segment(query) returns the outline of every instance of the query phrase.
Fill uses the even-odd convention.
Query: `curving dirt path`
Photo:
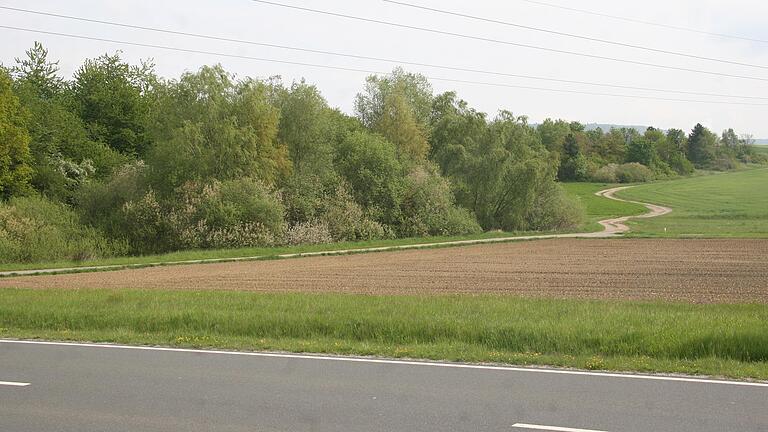
[[[624,223],[630,219],[639,218],[649,218],[661,216],[672,212],[671,208],[653,204],[616,198],[614,194],[619,191],[629,188],[634,186],[623,186],[603,190],[596,193],[596,195],[606,198],[618,201],[640,204],[649,209],[649,212],[642,215],[613,218],[599,221],[605,230],[598,234],[611,235],[615,235],[622,234],[629,231],[629,227]]]
[[[130,265],[109,265],[27,270],[5,271],[0,273],[0,278],[22,276],[99,271],[112,271],[126,269],[163,266],[235,262],[260,260],[270,258],[293,258],[317,256],[344,255],[359,253],[388,251],[483,244],[530,240],[560,238],[606,238],[618,236],[629,231],[629,227],[623,223],[634,218],[647,218],[661,216],[672,211],[670,208],[642,202],[624,200],[614,196],[614,193],[634,186],[623,186],[606,189],[595,194],[613,200],[640,204],[649,209],[648,213],[642,215],[621,217],[602,220],[598,222],[604,227],[603,231],[580,233],[556,234],[549,234],[452,241],[414,244],[410,245],[391,246],[337,250],[288,254],[282,254],[274,256],[257,256],[233,258],[191,260]]]

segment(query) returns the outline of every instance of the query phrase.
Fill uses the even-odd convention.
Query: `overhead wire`
[[[703,56],[633,44],[588,36],[581,35],[515,23],[491,18],[468,14],[420,5],[412,3],[394,0],[383,0],[384,2],[401,6],[447,15],[460,17],[478,21],[520,28],[527,30],[550,34],[605,44],[676,56],[721,63],[763,69],[768,69],[768,66]]]
[[[628,17],[608,14],[599,12],[559,5],[551,3],[535,0],[518,0],[527,3],[559,9],[611,19],[618,20],[663,28],[712,36],[762,43],[768,43],[768,40],[730,34],[720,33],[685,27],[655,22]]]
[[[164,50],[208,55],[275,63],[365,73],[372,74],[389,75],[392,73],[373,70],[295,61],[275,59],[194,49],[175,47],[137,42],[125,41],[114,39],[88,36],[3,25],[0,28],[12,30],[94,41]],[[679,102],[727,105],[760,106],[768,106],[766,103],[681,99],[650,96],[607,93],[517,85],[429,76],[424,76],[429,80],[518,89],[573,94],[577,94],[623,98],[655,100]]]
[[[719,97],[764,100],[768,100],[768,97],[739,95],[653,88],[649,87],[602,83],[519,74],[494,71],[489,70],[437,64],[354,54],[269,43],[219,36],[188,32],[131,24],[108,20],[104,20],[12,7],[0,6],[0,9],[78,21],[175,35],[258,46],[341,57],[375,61],[456,71],[534,80],[555,82],[631,90],[649,91],[663,93],[672,93],[699,96]]]
[[[768,78],[733,74],[654,63],[579,52],[546,47],[472,35],[412,25],[393,22],[317,9],[265,0],[250,0],[252,2],[313,13],[359,21],[390,26],[466,39],[526,48],[535,50],[565,54],[582,57],[664,69],[695,73],[708,75],[767,82]]]

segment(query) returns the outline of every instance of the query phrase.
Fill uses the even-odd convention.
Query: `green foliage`
[[[122,254],[128,249],[120,242],[110,241],[97,230],[80,224],[78,216],[63,205],[37,196],[13,198],[8,202],[0,205],[0,260],[7,262],[26,262],[64,260],[82,260]]]
[[[24,108],[20,103],[11,86],[11,80],[4,69],[0,68],[0,198],[5,199],[15,196],[27,194],[30,190],[30,183],[33,171],[30,165],[32,160],[29,148],[30,137],[26,127],[26,118],[27,114]]]
[[[617,166],[615,172],[617,181],[620,183],[627,183],[646,182],[651,180],[655,177],[653,173],[647,166],[634,162],[628,163]]]
[[[626,162],[632,163],[632,162],[644,165],[644,166],[649,167],[653,166],[658,156],[657,155],[654,142],[644,137],[640,137],[631,141],[627,147]]]
[[[558,174],[559,180],[582,180],[586,178],[588,169],[587,161],[582,151],[584,144],[580,143],[582,136],[572,133],[568,133],[565,137],[563,144],[562,154]]]
[[[350,185],[356,202],[363,206],[372,218],[387,225],[399,225],[401,221],[400,207],[403,197],[405,186],[403,175],[403,168],[397,157],[395,146],[380,136],[365,132],[354,132],[343,141],[338,149],[336,162],[337,170]]]
[[[126,162],[125,158],[104,144],[90,140],[82,120],[70,109],[71,95],[63,79],[58,76],[58,62],[49,62],[47,58],[48,52],[37,42],[34,47],[27,51],[26,59],[16,59],[17,65],[13,70],[15,80],[14,85],[22,103],[29,112],[28,128],[30,133],[30,149],[33,159],[34,172],[31,182],[35,189],[48,197],[67,202],[72,202],[74,192],[91,178],[106,178],[120,165]]]
[[[334,149],[349,131],[354,130],[358,126],[350,121],[340,112],[330,109],[317,88],[302,82],[292,84],[290,88],[285,88],[277,82],[272,84],[275,95],[275,104],[280,110],[279,130],[277,138],[278,142],[287,146],[290,158],[295,172],[315,174],[322,176],[332,175],[333,169]]]
[[[142,162],[137,162],[120,167],[110,178],[103,182],[92,182],[85,185],[78,191],[75,200],[84,222],[101,229],[111,238],[123,237],[124,229],[119,211],[126,202],[138,200],[145,194],[149,187],[146,180],[146,165]]]
[[[48,62],[48,52],[41,43],[36,41],[33,47],[25,52],[26,58],[21,59],[15,58],[17,65],[11,69],[12,74],[14,79],[18,85],[33,89],[35,96],[45,99],[50,99],[58,96],[65,86],[64,80],[58,76],[59,69],[58,62]]]
[[[280,243],[284,228],[283,207],[276,195],[257,181],[246,178],[236,180],[203,184],[190,182],[177,189],[174,200],[160,200],[152,188],[138,198],[125,201],[114,214],[119,231],[116,235],[127,240],[135,252],[152,253],[184,249],[265,246]]]
[[[692,131],[688,139],[688,159],[698,168],[704,168],[708,166],[715,157],[715,148],[717,141],[717,136],[700,124],[697,124]]]
[[[562,120],[554,121],[551,119],[547,119],[537,127],[537,133],[539,134],[542,144],[551,152],[559,155],[562,153],[565,141],[567,136],[572,133],[569,123]]]
[[[391,74],[383,76],[372,75],[367,78],[364,91],[356,96],[355,103],[355,112],[366,127],[373,129],[380,120],[384,114],[388,96],[394,93],[399,93],[405,100],[407,106],[411,109],[416,123],[422,125],[428,124],[432,107],[432,89],[427,79],[421,75],[406,72],[400,68],[395,68]]]
[[[150,106],[147,94],[156,81],[153,70],[153,65],[145,63],[137,67],[124,63],[118,54],[101,56],[95,59],[89,59],[76,71],[72,85],[72,101],[75,111],[85,124],[91,139],[100,142],[121,153],[128,155],[143,155],[149,145],[149,138],[146,131],[149,119]]]
[[[688,139],[681,130],[662,131],[650,128],[641,136],[635,129],[589,130],[582,123],[548,119],[534,129],[525,118],[503,110],[492,120],[450,92],[435,96],[426,77],[399,69],[382,76],[370,76],[355,100],[355,118],[330,107],[317,88],[301,80],[286,87],[278,77],[261,80],[234,77],[219,66],[208,66],[169,81],[155,76],[151,63],[128,64],[117,54],[86,60],[69,81],[59,76],[59,66],[38,42],[12,67],[10,76],[0,71],[0,199],[34,193],[71,207],[87,226],[93,226],[110,239],[127,243],[134,253],[166,252],[189,248],[245,247],[284,244],[311,245],[332,241],[367,241],[406,236],[471,234],[484,230],[567,230],[581,223],[584,210],[561,192],[554,179],[631,182],[691,173],[694,166],[724,170],[768,160],[754,151],[749,137],[740,137],[730,128],[720,138],[699,125]]]
[[[534,210],[544,208],[557,212],[555,208],[544,206],[535,207],[536,195],[547,191],[553,181],[556,160],[542,144],[536,131],[528,125],[525,117],[516,117],[508,112],[501,112],[493,122],[487,123],[483,115],[467,107],[466,103],[457,101],[454,94],[446,94],[436,98],[435,112],[440,118],[433,123],[432,146],[433,159],[440,165],[441,172],[452,182],[458,204],[472,212],[483,229],[524,230],[529,228]],[[556,216],[549,220],[558,220]]]
[[[162,114],[158,114],[158,124],[154,133],[158,140],[149,152],[148,163],[150,167],[153,186],[165,196],[188,181],[230,180],[242,177],[255,177],[271,186],[291,171],[286,147],[277,142],[279,110],[269,103],[269,87],[261,81],[248,80],[236,83],[220,66],[202,68],[198,73],[185,73],[179,81],[169,83],[158,103]]]
[[[423,161],[428,153],[429,147],[423,126],[418,123],[412,110],[408,104],[402,90],[397,90],[385,96],[382,112],[373,129],[395,145],[401,158],[407,161]]]
[[[418,237],[427,236],[472,234],[481,232],[481,228],[471,214],[465,209],[456,207],[448,181],[439,175],[435,167],[429,166],[420,166],[413,169],[406,178],[406,186],[402,205],[403,221],[399,233],[402,237]]]
[[[542,231],[543,230],[566,230],[576,228],[582,225],[585,221],[585,207],[579,202],[570,197],[560,185],[553,182],[546,182],[541,185],[541,189],[537,191],[531,209],[526,216],[526,229]]]
[[[365,213],[362,207],[355,201],[350,193],[348,184],[337,176],[322,178],[312,175],[298,175],[292,177],[283,190],[283,198],[286,208],[286,220],[291,227],[302,226],[307,229],[317,229],[321,226],[325,227],[333,241],[364,241],[388,237],[388,233],[384,226],[370,219]]]
[[[618,179],[616,173],[618,166],[618,164],[611,163],[601,167],[590,174],[590,180],[595,182],[608,183],[617,183]]]

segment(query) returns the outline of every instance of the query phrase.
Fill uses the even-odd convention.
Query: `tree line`
[[[218,66],[206,66],[175,79],[160,78],[149,61],[134,66],[122,60],[119,53],[86,60],[70,80],[64,78],[38,42],[11,66],[0,69],[0,259],[11,261],[86,259],[101,256],[154,253],[187,249],[306,244],[423,236],[473,234],[486,230],[556,230],[577,227],[582,221],[584,210],[564,193],[557,180],[639,181],[689,173],[695,168],[730,169],[742,162],[759,162],[747,141],[728,129],[720,138],[699,124],[688,136],[682,131],[649,129],[642,135],[633,130],[587,131],[579,123],[547,120],[534,128],[525,117],[502,111],[492,118],[474,109],[452,92],[435,94],[425,77],[398,69],[388,76],[370,76],[356,98],[354,117],[329,106],[317,88],[303,81],[286,84],[276,77],[268,79],[238,78]]]

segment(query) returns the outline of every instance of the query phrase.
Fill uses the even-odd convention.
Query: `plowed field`
[[[208,289],[289,292],[338,292],[384,294],[415,294],[486,293],[543,297],[612,299],[667,300],[703,303],[732,302],[753,302],[768,303],[768,240],[728,239],[707,240],[699,239],[673,240],[645,239],[554,239],[547,240],[422,250],[416,250],[266,261],[170,266],[103,272],[5,278],[0,279],[0,287],[61,288],[65,289],[88,288]]]

